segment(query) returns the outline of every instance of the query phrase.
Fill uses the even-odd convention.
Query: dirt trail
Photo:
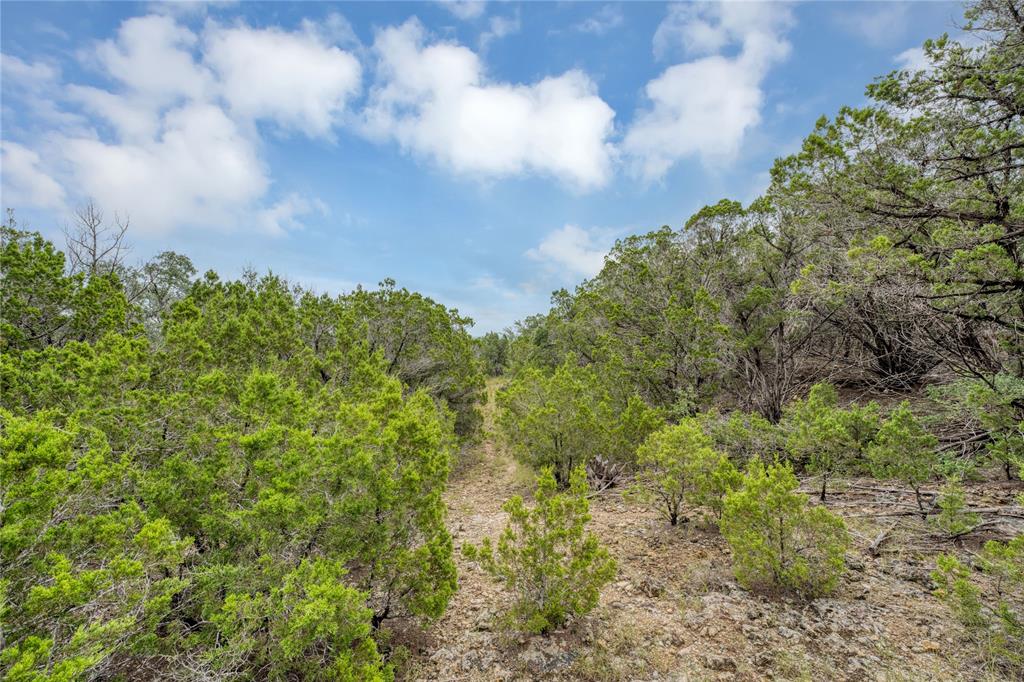
[[[446,496],[459,573],[459,588],[442,619],[423,631],[406,631],[395,638],[411,651],[399,667],[399,679],[431,681],[462,680],[962,680],[986,679],[971,662],[960,631],[945,608],[929,594],[928,558],[900,552],[873,559],[853,549],[848,575],[834,597],[805,603],[752,594],[738,587],[731,573],[728,548],[716,532],[695,527],[671,528],[652,512],[626,504],[617,490],[609,490],[592,500],[590,528],[599,536],[619,563],[618,578],[604,590],[599,608],[546,638],[499,631],[493,620],[508,602],[500,586],[460,556],[461,544],[499,535],[507,519],[500,506],[513,494],[529,494],[530,477],[497,445],[493,435],[495,381],[489,383],[484,438],[453,478]]]

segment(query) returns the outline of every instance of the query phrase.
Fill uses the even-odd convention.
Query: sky
[[[391,278],[475,319],[474,334],[500,329],[547,308],[551,292],[596,274],[615,239],[668,225],[679,228],[698,208],[727,197],[748,203],[766,188],[772,161],[795,151],[821,115],[832,116],[842,105],[865,105],[864,87],[876,76],[921,64],[921,42],[957,29],[962,6],[937,2],[692,3],[463,2],[255,3],[3,2],[0,6],[0,198],[21,224],[59,242],[76,209],[90,199],[109,216],[128,218],[133,259],[143,260],[167,249],[187,254],[199,268],[235,278],[246,268],[274,272],[320,292],[335,294]]]

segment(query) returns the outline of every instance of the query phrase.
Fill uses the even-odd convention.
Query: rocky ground
[[[655,514],[625,502],[617,489],[609,490],[592,499],[592,528],[619,562],[619,577],[605,589],[598,609],[548,637],[506,633],[495,621],[508,599],[499,586],[458,554],[461,544],[497,536],[506,522],[500,505],[516,491],[528,496],[531,479],[488,438],[454,478],[448,494],[449,517],[459,563],[460,587],[443,618],[425,631],[396,629],[393,642],[408,653],[399,657],[399,678],[409,680],[989,680],[1000,678],[985,668],[944,605],[930,595],[934,555],[941,551],[971,551],[971,541],[961,548],[936,538],[916,517],[876,515],[902,502],[898,494],[872,488],[871,482],[847,483],[828,504],[846,515],[855,541],[849,556],[847,577],[833,596],[807,602],[751,593],[739,587],[731,573],[728,548],[717,532],[694,523],[672,529]],[[1007,504],[1020,489],[1007,485],[993,485],[975,492],[974,504]],[[1002,520],[989,530],[1001,532]],[[881,534],[886,540],[871,547]]]

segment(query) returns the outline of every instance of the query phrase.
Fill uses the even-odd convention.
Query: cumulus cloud
[[[638,112],[623,141],[623,148],[632,160],[634,170],[647,180],[659,180],[682,158],[696,155],[705,163],[716,164],[730,161],[737,155],[746,132],[759,123],[763,101],[762,83],[770,68],[788,55],[791,45],[782,37],[793,21],[788,7],[763,3],[720,3],[713,5],[695,4],[673,5],[652,40],[656,58],[665,59],[678,53],[694,59],[670,66],[644,88],[649,105]],[[722,54],[734,46],[739,48],[735,54]]]
[[[61,185],[43,171],[39,154],[19,144],[6,140],[0,142],[0,184],[3,188],[5,207],[12,207],[20,205],[30,205],[48,208],[60,207],[64,200],[64,191]]]
[[[4,194],[13,188],[31,205],[52,204],[65,196],[63,187],[74,188],[73,199],[89,196],[101,205],[129,216],[137,230],[161,232],[183,225],[243,227],[273,234],[299,227],[299,218],[319,207],[315,200],[291,194],[275,202],[268,196],[272,183],[260,153],[262,145],[257,122],[266,122],[285,130],[329,139],[362,85],[359,60],[330,42],[346,25],[336,19],[314,29],[308,24],[292,33],[278,28],[258,29],[242,24],[225,27],[209,21],[199,35],[165,13],[124,20],[114,37],[81,52],[82,59],[115,85],[109,89],[66,82],[61,99],[66,109],[74,108],[91,116],[70,118],[47,133],[47,144],[36,149],[5,144]],[[4,74],[17,80],[58,84],[59,75],[47,64],[28,64],[4,54]],[[58,99],[53,90],[48,90],[50,102]]]
[[[276,28],[254,29],[244,26],[225,28],[217,26],[207,31],[204,37],[204,59],[218,75],[221,93],[234,113],[254,119],[267,119],[313,136],[327,136],[344,111],[349,100],[358,93],[361,83],[361,68],[357,59],[350,53],[325,43],[314,33],[289,33]]]
[[[409,152],[431,159],[459,173],[495,178],[531,172],[549,174],[581,190],[603,186],[610,177],[613,148],[607,140],[612,131],[613,110],[598,96],[596,86],[586,74],[576,69],[526,85],[497,82],[488,79],[478,55],[462,45],[442,42],[427,43],[426,31],[416,19],[379,32],[373,47],[378,60],[377,77],[364,115],[365,133],[377,139],[394,139]]]
[[[127,19],[121,24],[116,39],[103,41],[95,49],[94,57],[106,73],[119,81],[134,94],[148,98],[156,105],[177,101],[183,98],[202,99],[212,93],[213,79],[208,70],[196,62],[191,51],[199,39],[191,30],[177,23],[173,17],[162,15],[148,15]]]
[[[90,138],[74,138],[63,141],[64,150],[78,188],[103,206],[113,207],[131,217],[132,224],[140,229],[159,232],[180,224],[234,225],[238,211],[254,204],[266,191],[269,181],[254,146],[239,130],[236,124],[217,106],[193,103],[167,112],[160,121],[160,131],[153,139],[112,143]]]
[[[544,263],[553,269],[566,275],[568,280],[576,277],[589,278],[594,276],[602,269],[605,257],[611,245],[610,235],[599,231],[589,231],[574,225],[569,224],[548,234],[537,247],[527,250],[526,255],[533,260]]]

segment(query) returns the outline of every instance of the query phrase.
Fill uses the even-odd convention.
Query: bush
[[[783,427],[786,432],[786,449],[791,458],[804,464],[808,471],[821,476],[820,500],[825,501],[829,476],[851,469],[862,459],[870,441],[878,430],[877,404],[871,403],[863,407],[839,408],[837,390],[827,382],[814,385],[806,399],[793,402],[787,407]]]
[[[867,451],[874,474],[879,478],[903,482],[912,488],[922,517],[926,517],[921,492],[922,485],[932,479],[937,471],[938,459],[936,453],[937,439],[922,426],[910,410],[908,402],[904,401],[887,418]]]
[[[346,300],[297,292],[279,278],[248,276],[241,282],[221,282],[211,272],[167,312],[155,340],[138,328],[124,335],[125,319],[97,329],[95,309],[123,315],[125,295],[115,290],[103,301],[97,278],[56,283],[43,318],[3,318],[3,326],[31,323],[0,355],[0,613],[4,640],[0,676],[13,680],[38,679],[238,678],[243,679],[389,679],[392,673],[375,644],[379,626],[389,618],[435,619],[443,613],[457,583],[443,496],[456,439],[446,398],[424,385],[415,390],[388,373],[388,359],[372,348],[366,329]],[[3,261],[16,255],[24,273],[2,294],[30,304],[43,280],[57,278],[59,253],[41,249],[3,252]],[[48,339],[35,337],[37,323],[64,330]],[[89,296],[65,298],[82,283]]]
[[[637,449],[649,433],[662,425],[660,414],[635,395],[618,393],[606,374],[598,374],[592,366],[580,367],[570,355],[550,376],[537,369],[526,369],[498,395],[498,424],[505,443],[519,460],[537,469],[550,466],[559,485],[565,487],[573,468],[601,459],[605,465],[630,465]]]
[[[755,456],[772,457],[784,454],[784,439],[779,427],[758,414],[735,410],[725,417],[714,412],[702,413],[700,417],[705,431],[711,439],[715,448],[726,453],[736,462],[745,463]]]
[[[981,552],[979,567],[987,580],[974,580],[970,569],[954,556],[942,554],[937,561],[937,568],[932,575],[938,586],[935,594],[949,606],[971,635],[991,657],[994,665],[1013,677],[1024,674],[1024,592],[1024,534],[1007,543],[988,541]]]
[[[971,430],[983,430],[989,435],[984,447],[991,460],[1002,468],[1007,480],[1012,480],[1014,474],[1024,468],[1024,379],[1005,373],[994,375],[988,383],[978,380],[963,380],[929,391],[934,399],[944,405],[948,405],[952,417],[959,417],[966,421]]]
[[[558,493],[552,469],[546,467],[538,477],[533,509],[527,508],[520,496],[513,497],[503,506],[510,518],[495,547],[488,537],[480,546],[464,545],[463,552],[466,557],[478,563],[515,595],[515,603],[509,615],[514,623],[531,632],[544,633],[563,624],[570,617],[587,613],[597,605],[601,588],[616,575],[616,564],[594,535],[585,531],[585,524],[590,519],[586,477],[582,466],[572,472],[569,491]]]
[[[807,497],[795,490],[799,485],[790,465],[777,463],[766,467],[758,457],[750,461],[741,487],[725,497],[720,530],[732,549],[734,571],[738,581],[746,588],[779,588],[810,596],[825,594],[833,590],[844,570],[844,553],[850,541],[842,518],[819,506],[809,507]]]
[[[632,493],[639,499],[658,509],[674,527],[680,521],[683,502],[708,508],[717,519],[721,517],[724,495],[739,486],[741,475],[727,456],[712,449],[711,440],[704,432],[696,419],[691,418],[651,434],[637,452],[637,463],[640,468]]]
[[[955,538],[971,531],[978,523],[980,519],[979,515],[968,510],[965,494],[963,488],[958,481],[951,479],[944,487],[937,503],[940,511],[931,519],[932,525],[951,538]]]

